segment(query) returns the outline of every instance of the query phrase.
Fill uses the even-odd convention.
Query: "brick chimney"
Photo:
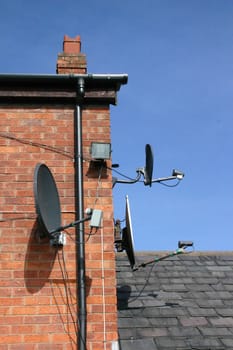
[[[80,36],[76,36],[75,38],[71,38],[67,35],[64,36],[63,45],[63,52],[58,54],[57,65],[57,66],[56,70],[57,74],[86,74],[87,70],[86,55],[81,53],[81,40]]]

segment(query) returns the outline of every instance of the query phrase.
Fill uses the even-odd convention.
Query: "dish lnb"
[[[193,241],[179,241],[178,244],[179,249],[180,248],[193,247],[194,244]]]
[[[184,177],[184,173],[179,170],[175,169],[173,169],[172,176],[175,176],[178,180],[182,180]]]

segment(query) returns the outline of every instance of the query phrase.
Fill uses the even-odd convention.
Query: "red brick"
[[[48,342],[48,344],[50,340],[49,339],[49,335],[47,334],[39,334],[35,335],[24,335],[24,342],[27,343],[31,343],[35,344],[40,343],[44,343]]]
[[[22,335],[0,335],[0,344],[9,344],[7,345],[13,344],[22,343],[23,337]]]

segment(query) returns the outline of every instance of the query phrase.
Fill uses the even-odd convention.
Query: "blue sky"
[[[178,240],[194,240],[196,250],[233,250],[233,163],[232,159],[233,141],[232,133],[233,123],[233,0],[173,0],[117,1],[101,0],[97,1],[49,0],[32,1],[26,0],[2,0],[0,6],[0,28],[1,38],[0,73],[55,73],[57,54],[62,51],[64,33],[72,37],[80,34],[82,41],[82,52],[86,53],[89,73],[128,73],[130,82],[119,91],[117,107],[111,107],[113,162],[120,164],[119,172],[131,177],[136,176],[136,169],[145,165],[145,143],[151,144],[154,151],[154,177],[170,176],[173,168],[184,170],[185,177],[178,187],[170,188],[155,184],[150,188],[140,183],[133,185],[125,185],[117,184],[114,189],[115,217],[123,220],[125,208],[125,194],[129,195],[134,234],[135,246],[136,250],[172,250],[176,248]]]

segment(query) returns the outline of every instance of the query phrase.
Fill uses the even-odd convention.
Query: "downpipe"
[[[76,238],[75,240],[76,244],[76,269],[77,291],[77,324],[78,328],[77,341],[77,350],[86,350],[86,306],[85,269],[85,249],[84,228],[85,222],[81,221],[76,227],[76,232],[75,230]],[[82,133],[82,99],[84,95],[84,79],[80,78],[78,82],[77,100],[75,112],[74,135],[75,133],[75,200],[76,216],[76,220],[82,220],[84,216],[84,209],[83,186],[83,168]]]

